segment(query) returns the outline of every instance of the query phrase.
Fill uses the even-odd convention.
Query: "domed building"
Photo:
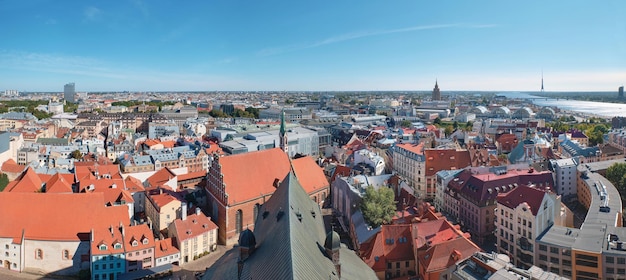
[[[499,118],[507,118],[511,117],[511,111],[508,107],[504,106],[501,106],[494,109],[493,109],[492,113],[492,117]]]
[[[534,117],[535,115],[535,114],[531,108],[527,107],[523,107],[517,110],[512,114],[512,118],[519,119],[529,119]]]

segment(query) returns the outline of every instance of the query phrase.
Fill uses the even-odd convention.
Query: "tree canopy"
[[[607,169],[606,173],[606,177],[618,190],[623,201],[625,200],[626,188],[626,163],[615,163]]]
[[[396,203],[394,200],[394,193],[392,189],[387,187],[382,187],[377,190],[371,185],[366,188],[360,207],[366,222],[372,227],[375,228],[383,224],[390,223],[396,212]]]

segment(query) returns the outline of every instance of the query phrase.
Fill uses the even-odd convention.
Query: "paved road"
[[[160,279],[167,280],[192,280],[196,279],[196,275],[200,273],[204,273],[206,269],[212,265],[228,251],[233,247],[229,246],[218,245],[216,250],[208,255],[201,258],[197,260],[189,262],[182,267],[175,267],[174,272],[171,276],[167,276]]]
[[[229,245],[229,247],[218,245],[216,250],[208,255],[184,265],[183,267],[176,267],[174,273],[170,276],[164,277],[160,279],[177,280],[194,280],[197,273],[202,273],[224,254],[228,250],[233,247]],[[62,278],[57,278],[43,277],[42,275],[38,275],[25,273],[21,273],[0,268],[0,280],[57,280]]]

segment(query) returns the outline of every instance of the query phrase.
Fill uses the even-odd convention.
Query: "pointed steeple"
[[[541,92],[545,91],[544,90],[544,85],[543,76],[543,72],[542,70],[541,81]]]
[[[281,121],[279,137],[280,137],[280,147],[286,154],[288,151],[288,146],[286,129],[285,118],[285,114],[284,109],[282,109],[281,116]]]

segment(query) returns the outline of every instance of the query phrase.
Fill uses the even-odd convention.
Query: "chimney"
[[[181,218],[184,222],[186,220],[187,216],[187,202],[183,202],[181,205]]]
[[[125,231],[124,226],[120,220],[119,229],[121,233],[123,237],[124,235],[125,237]]]
[[[200,207],[198,206],[196,206],[196,215],[200,215],[202,212]]]

